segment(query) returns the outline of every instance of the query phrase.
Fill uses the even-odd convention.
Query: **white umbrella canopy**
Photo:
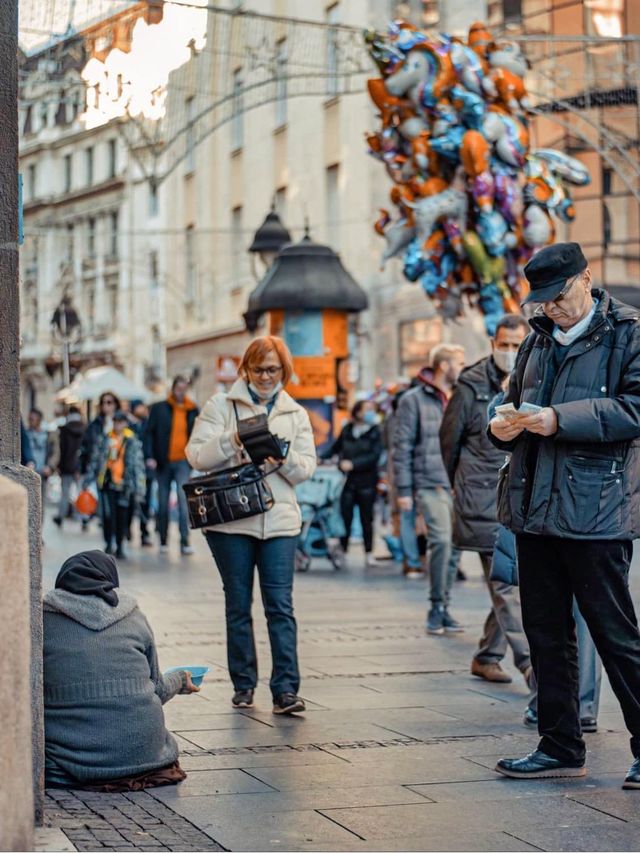
[[[147,402],[151,396],[149,391],[131,381],[121,372],[115,368],[108,366],[103,366],[89,369],[84,374],[78,374],[70,385],[63,389],[56,395],[57,399],[67,403],[83,401],[95,401],[103,392],[111,392],[123,400],[139,399]]]

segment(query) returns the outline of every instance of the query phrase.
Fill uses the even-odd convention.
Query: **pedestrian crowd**
[[[640,789],[640,634],[627,582],[634,540],[640,533],[640,331],[638,312],[592,285],[589,265],[577,243],[560,243],[541,250],[526,267],[532,316],[505,315],[497,324],[489,355],[467,367],[464,347],[447,343],[436,345],[418,376],[386,395],[359,399],[335,440],[317,454],[308,413],[284,390],[293,374],[293,360],[283,340],[270,336],[255,339],[245,351],[235,385],[209,399],[200,412],[183,377],[175,377],[168,399],[147,408],[139,403],[126,412],[115,394],[102,394],[97,417],[84,429],[79,411],[71,408],[59,432],[58,462],[52,462],[50,441],[37,411],[30,412],[27,432],[33,467],[41,474],[44,497],[48,477],[56,467],[63,482],[56,524],[66,523],[71,484],[96,485],[106,552],[85,552],[66,562],[45,602],[45,677],[48,777],[53,784],[82,783],[105,790],[122,790],[180,781],[177,746],[164,726],[160,705],[177,693],[197,690],[187,670],[163,678],[158,669],[151,629],[131,598],[120,592],[114,554],[121,559],[137,511],[142,545],[151,545],[149,528],[154,480],[157,493],[156,527],[161,552],[168,550],[171,488],[175,483],[181,554],[190,555],[189,527],[202,528],[224,588],[228,663],[235,709],[252,708],[259,681],[251,611],[254,576],[257,572],[272,653],[271,693],[275,715],[303,712],[292,591],[302,517],[294,489],[314,476],[317,463],[335,462],[344,479],[340,497],[342,565],[356,531],[363,538],[365,570],[374,566],[375,520],[391,523],[385,541],[408,581],[429,575],[426,633],[438,637],[465,631],[453,608],[462,551],[478,553],[490,608],[470,668],[471,675],[498,684],[512,681],[501,664],[509,649],[531,695],[522,722],[540,733],[538,747],[525,757],[500,759],[495,770],[512,778],[578,777],[585,774],[585,732],[595,732],[603,663],[631,736],[632,763],[623,787]],[[139,751],[123,736],[98,761],[90,743],[92,727],[126,726],[127,715],[141,708],[144,694],[151,710],[136,735]],[[65,689],[64,658],[72,648],[77,666],[115,687],[70,697]],[[71,700],[90,704],[87,730],[67,731],[64,709]],[[90,640],[97,631],[110,643],[99,647]],[[131,666],[132,645],[145,656]],[[114,706],[115,695],[126,697],[121,710]],[[191,480],[193,472],[213,472]]]

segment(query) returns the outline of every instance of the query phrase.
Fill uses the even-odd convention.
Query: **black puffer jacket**
[[[463,370],[445,412],[440,430],[440,438],[443,460],[454,491],[454,522],[453,541],[456,546],[464,550],[492,552],[498,525],[496,514],[496,489],[499,470],[505,459],[505,454],[492,445],[487,436],[487,405],[500,392],[502,378],[492,357],[488,357]]]
[[[80,466],[80,450],[83,438],[86,428],[79,415],[75,418],[69,419],[59,430],[59,450],[60,456],[58,466],[60,474],[65,475],[72,475],[78,473]]]
[[[444,395],[431,383],[431,375],[428,370],[421,373],[422,384],[404,394],[399,404],[393,438],[393,457],[396,489],[400,497],[413,496],[419,489],[443,487],[449,491],[450,483],[442,459],[439,432],[445,406]]]
[[[326,458],[337,455],[341,461],[346,460],[353,462],[353,469],[347,476],[348,485],[358,488],[375,488],[378,480],[378,466],[383,449],[381,432],[378,426],[373,425],[363,433],[356,438],[353,431],[354,423],[348,423],[341,432],[338,438],[328,452],[322,455]]]
[[[558,417],[558,431],[553,437],[542,438],[525,432],[512,442],[500,442],[491,434],[493,445],[512,453],[511,461],[501,468],[498,489],[498,513],[500,521],[515,532],[581,539],[634,539],[640,535],[640,323],[640,311],[611,298],[606,291],[597,290],[592,293],[599,303],[589,329],[570,346],[552,385],[550,403]],[[512,402],[517,408],[522,401],[538,404],[543,402],[545,368],[549,370],[553,324],[542,314],[531,320],[533,330],[521,347],[505,402]]]

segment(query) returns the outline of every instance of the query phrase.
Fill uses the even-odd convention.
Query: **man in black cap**
[[[536,750],[524,758],[499,760],[496,771],[519,779],[585,775],[585,747],[580,726],[577,653],[572,606],[574,596],[591,632],[630,731],[634,760],[622,787],[640,789],[640,634],[627,584],[633,539],[640,535],[640,328],[638,311],[612,298],[604,289],[591,289],[591,271],[578,243],[561,243],[541,249],[524,269],[532,291],[524,302],[540,305],[530,322],[533,330],[520,348],[505,402],[517,411],[496,416],[488,425],[492,443],[513,455],[501,470],[498,487],[499,520],[516,533],[523,617],[537,681],[540,742]]]

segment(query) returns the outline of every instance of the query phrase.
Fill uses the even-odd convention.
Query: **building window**
[[[72,188],[72,154],[68,154],[64,156],[64,192],[69,193]]]
[[[612,239],[612,225],[610,212],[606,203],[603,203],[603,246],[605,251],[607,251]]]
[[[195,140],[194,129],[195,107],[195,101],[193,97],[188,97],[185,102],[187,124],[185,137],[186,143],[186,159],[185,163],[187,174],[193,173],[195,166]]]
[[[95,258],[96,246],[96,222],[95,218],[91,217],[87,221],[87,254],[89,258]]]
[[[622,20],[624,9],[624,0],[591,0],[585,4],[589,18],[589,32],[602,37],[615,38],[620,38],[623,34],[623,27]]]
[[[281,127],[287,123],[287,87],[288,83],[287,79],[288,71],[287,46],[286,39],[282,39],[277,43],[276,62],[276,127]]]
[[[245,249],[244,244],[242,227],[243,215],[243,210],[242,206],[237,206],[232,210],[231,219],[231,285],[233,289],[241,286],[242,273],[244,254]]]
[[[339,44],[338,40],[339,34],[339,30],[331,25],[338,25],[339,15],[339,4],[336,3],[326,9],[326,23],[330,26],[327,30],[327,54],[326,58],[327,80],[327,95],[334,96],[338,95],[339,85],[338,77],[339,71]]]
[[[326,170],[326,216],[328,245],[337,251],[340,246],[340,229],[339,225],[340,211],[339,186],[339,165],[328,166]]]
[[[113,258],[118,258],[118,235],[119,215],[117,211],[113,211],[110,215],[109,220],[110,224],[109,239],[109,255]]]
[[[157,290],[159,285],[159,279],[158,253],[156,250],[152,250],[149,254],[149,264],[150,288],[153,290]]]
[[[159,203],[158,188],[156,182],[152,181],[149,186],[149,215],[153,217],[157,216],[159,211]]]
[[[186,284],[186,302],[188,306],[193,305],[196,294],[196,278],[197,272],[196,268],[195,245],[195,232],[194,227],[191,223],[186,229],[185,238],[185,262]]]
[[[66,261],[69,265],[73,263],[74,244],[74,224],[67,224],[66,231]]]
[[[502,0],[502,15],[504,24],[517,24],[521,23],[522,17],[522,0]]]
[[[108,141],[108,174],[109,178],[115,178],[117,171],[117,139],[112,139]]]
[[[36,199],[37,187],[37,164],[29,164],[27,172],[27,179],[28,195],[30,200]]]
[[[67,101],[66,92],[62,91],[60,93],[58,105],[55,116],[55,126],[63,126],[67,124],[67,107],[66,103]]]
[[[243,99],[242,95],[243,79],[242,68],[234,70],[233,77],[232,123],[232,150],[236,150],[242,148],[244,140],[243,113]]]
[[[32,133],[32,106],[28,105],[24,113],[23,134],[25,136]]]
[[[94,176],[94,151],[93,147],[88,147],[90,148],[85,149],[85,167],[86,183],[89,187],[93,184]]]
[[[613,172],[612,168],[607,166],[603,166],[602,171],[602,191],[603,195],[610,195],[612,192],[612,186]]]
[[[277,189],[274,196],[274,204],[275,210],[283,223],[286,223],[287,213],[287,189],[286,186]]]

